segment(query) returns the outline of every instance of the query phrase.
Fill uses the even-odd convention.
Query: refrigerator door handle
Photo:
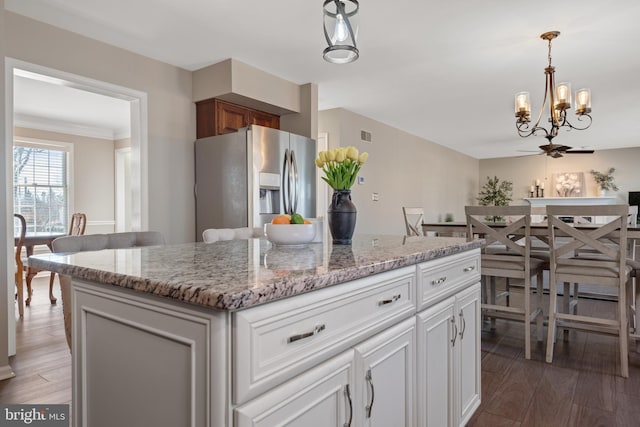
[[[294,213],[293,200],[293,184],[294,186],[293,180],[293,176],[292,157],[294,151],[290,150],[288,160],[288,187],[287,191],[288,203],[288,207],[289,209],[287,213],[291,215]]]
[[[297,212],[298,198],[300,189],[299,188],[300,184],[299,181],[299,177],[297,163],[294,150],[291,150],[292,168],[294,186],[293,195],[293,204],[292,213]]]
[[[290,185],[289,172],[290,167],[288,166],[290,159],[289,155],[289,151],[287,148],[284,155],[282,173],[282,198],[284,213],[285,214],[289,213],[289,207],[287,201],[289,198]]]

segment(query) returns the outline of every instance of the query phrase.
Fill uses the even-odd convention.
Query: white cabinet
[[[416,335],[415,318],[413,317],[383,332],[356,346],[356,381],[357,393],[355,397],[357,419],[362,421],[362,425],[369,427],[408,426],[415,426],[415,339]]]
[[[236,408],[234,412],[235,420],[234,425],[238,427],[267,427],[287,425],[293,427],[325,427],[348,426],[353,425],[354,407],[353,399],[354,381],[354,353],[352,349],[334,358],[329,360],[282,385],[275,388],[246,404]]]
[[[403,267],[235,312],[216,311],[150,297],[145,294],[75,279],[72,287],[74,304],[73,321],[74,423],[79,426],[123,425],[136,416],[153,414],[156,426],[188,425],[197,427],[228,426],[374,427],[417,426],[442,427],[464,425],[480,404],[480,321],[479,250],[472,250]]]
[[[450,426],[464,426],[480,403],[480,285],[477,283],[447,299],[418,313],[417,338],[417,351],[418,359],[417,368],[418,380],[417,389],[418,425],[431,427]]]
[[[469,288],[456,296],[456,307],[455,311],[458,317],[458,321],[462,323],[456,352],[455,376],[456,382],[454,389],[456,396],[456,421],[455,425],[464,426],[469,420],[480,404],[481,392],[481,331],[480,283]]]
[[[233,321],[232,336],[235,358],[232,373],[234,387],[233,404],[241,404],[345,350],[415,314],[416,272],[414,265],[355,280],[351,282],[236,312],[232,317]]]
[[[273,389],[235,409],[235,425],[241,427],[278,426],[282,425],[308,427],[341,426],[414,426],[414,412],[415,380],[414,367],[415,339],[416,335],[415,318],[411,317],[333,358]]]

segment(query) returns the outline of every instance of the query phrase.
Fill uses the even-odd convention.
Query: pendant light
[[[555,68],[551,62],[551,41],[561,35],[559,31],[544,32],[540,37],[548,42],[548,65],[545,69],[545,87],[543,103],[535,124],[531,125],[531,105],[529,92],[520,92],[515,95],[515,113],[517,130],[521,137],[527,137],[532,135],[543,134],[550,144],[544,147],[554,148],[552,141],[558,134],[560,128],[583,130],[589,128],[592,121],[591,114],[591,95],[590,90],[586,88],[576,91],[574,102],[574,107],[577,119],[583,126],[572,124],[567,117],[567,110],[572,107],[571,84],[563,82],[556,84],[555,79]],[[548,115],[542,122],[549,122],[548,128],[541,124],[544,114],[545,104],[548,108]]]
[[[356,15],[359,9],[359,4],[357,0],[325,0],[323,5],[324,17],[324,33],[328,46],[323,53],[324,59],[332,63],[343,64],[352,62],[359,58],[359,53],[356,43],[358,29]]]

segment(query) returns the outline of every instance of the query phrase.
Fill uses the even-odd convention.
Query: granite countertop
[[[355,237],[352,245],[333,245],[329,242],[311,244],[302,248],[275,247],[265,239],[236,240],[211,243],[199,243],[106,250],[71,254],[50,254],[38,255],[29,259],[29,266],[72,276],[84,280],[126,288],[191,304],[225,310],[236,310],[402,267],[481,247],[482,241],[466,242],[463,238],[360,235]]]

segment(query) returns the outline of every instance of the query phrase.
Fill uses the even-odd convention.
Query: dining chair
[[[627,313],[627,295],[632,267],[627,264],[627,225],[628,205],[601,205],[563,206],[547,206],[550,247],[550,285],[548,333],[546,359],[547,363],[552,363],[556,336],[556,329],[560,327],[614,335],[618,335],[621,367],[621,375],[628,378],[628,339],[629,331]],[[561,282],[587,284],[603,288],[609,288],[617,292],[617,319],[607,319],[585,314],[577,314],[559,311],[557,301],[557,285]],[[595,228],[591,227],[581,229],[579,225],[565,223],[561,218],[567,216],[585,216],[605,218],[606,222]],[[576,255],[583,248],[590,252]]]
[[[531,359],[531,323],[535,321],[538,341],[543,341],[543,310],[542,295],[544,260],[531,257],[531,237],[530,233],[531,213],[531,206],[465,206],[467,225],[467,240],[473,240],[475,235],[484,239],[481,255],[481,273],[484,283],[482,309],[483,315],[492,319],[499,318],[524,322],[525,358]],[[522,282],[523,292],[523,303],[519,308],[513,305],[513,298],[507,298],[515,287],[510,279],[516,279]],[[507,305],[499,305],[496,293],[496,278],[504,278],[506,285]],[[531,310],[532,277],[536,277],[536,307]],[[489,222],[486,218],[502,218],[503,222]],[[490,289],[487,291],[486,280],[490,279]]]
[[[66,235],[73,236],[83,235],[86,228],[86,215],[83,213],[73,213],[70,219],[69,231]],[[35,269],[32,267],[28,267],[25,263],[26,281],[28,294],[26,302],[26,306],[30,304],[32,292],[32,280],[41,270]],[[49,297],[51,304],[56,304],[57,300],[53,294],[53,290],[55,278],[55,272],[51,272],[49,283]]]
[[[204,243],[211,243],[219,241],[236,240],[250,239],[264,236],[263,229],[258,227],[256,228],[242,227],[244,228],[228,228],[214,229],[212,228],[204,230],[202,235]]]
[[[422,229],[422,225],[424,217],[424,212],[423,208],[413,207],[402,207],[406,230],[406,236],[423,236],[424,234]]]
[[[636,332],[637,328],[637,283],[637,277],[640,272],[640,261],[636,260],[636,239],[627,239],[627,265],[632,267],[631,278],[631,291],[628,304],[630,328],[631,332]],[[570,303],[564,303],[565,307],[570,305],[574,314],[577,314],[579,297],[581,295],[589,297],[603,298],[611,298],[611,295],[603,295],[586,292],[583,289],[581,292],[578,283],[573,283],[573,294],[569,296]],[[638,211],[638,206],[629,206],[627,218],[627,227],[636,226]],[[581,248],[576,250],[575,254],[581,256],[597,254],[597,251],[590,248]],[[619,243],[619,239],[611,237],[602,239],[605,244],[612,243],[615,248]],[[569,285],[565,283],[565,294]]]
[[[24,298],[23,291],[24,293],[23,277],[24,267],[22,257],[22,252],[26,231],[26,220],[21,214],[14,214],[14,230],[15,252],[15,260],[16,264],[15,277],[15,282],[17,297],[19,316],[22,318],[24,314]]]

